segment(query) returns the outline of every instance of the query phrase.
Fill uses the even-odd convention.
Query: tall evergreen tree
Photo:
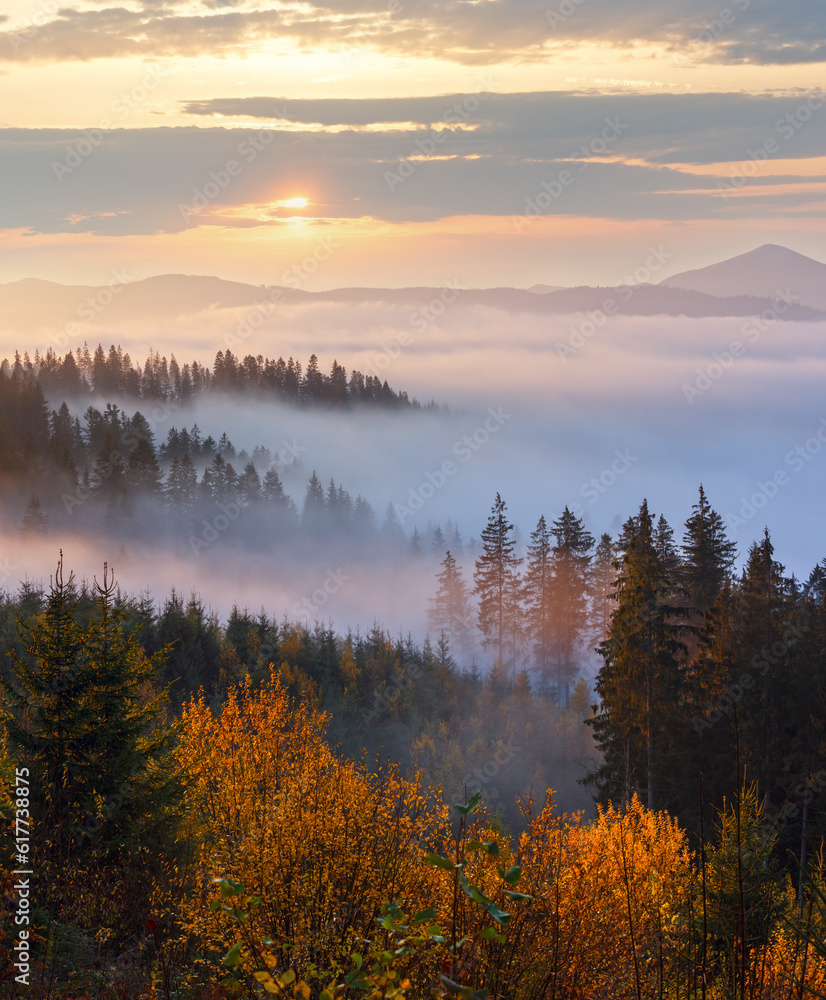
[[[32,537],[45,535],[49,529],[49,517],[42,511],[40,500],[36,495],[32,495],[27,504],[21,524],[21,533],[25,536]]]
[[[483,645],[494,651],[497,660],[504,664],[508,652],[508,663],[515,675],[520,631],[520,614],[521,584],[519,570],[522,560],[515,555],[514,525],[507,520],[505,503],[498,492],[488,522],[482,533],[482,555],[475,561],[474,592],[479,598],[478,623],[483,636]]]
[[[667,762],[658,755],[670,742],[669,726],[679,699],[680,678],[679,667],[685,648],[681,640],[682,629],[678,619],[680,612],[670,601],[675,582],[667,576],[655,545],[653,520],[645,500],[637,516],[625,523],[622,541],[624,550],[617,567],[619,573],[616,592],[617,606],[612,617],[609,636],[600,644],[599,651],[604,661],[597,678],[596,689],[601,701],[602,714],[590,721],[605,752],[606,763],[595,778],[609,798],[621,791],[627,802],[634,788],[636,775],[642,770],[649,809],[655,807],[657,785],[666,783]]]
[[[71,574],[66,581],[61,557],[42,615],[19,623],[20,654],[13,655],[13,681],[3,685],[11,707],[4,724],[12,750],[31,769],[38,828],[38,861],[40,884],[53,901],[67,891],[76,896],[83,888],[64,881],[79,865],[113,865],[113,869],[134,863],[135,849],[157,846],[171,826],[181,792],[180,776],[173,754],[178,727],[161,725],[163,696],[152,692],[164,654],[146,658],[135,637],[125,626],[131,610],[116,601],[116,584],[105,565],[102,584],[95,583],[93,614],[84,621]]]
[[[543,514],[530,536],[531,540],[527,553],[527,563],[524,582],[527,624],[533,647],[534,662],[540,677],[539,691],[547,692],[553,659],[554,633],[554,582],[551,535]]]
[[[325,525],[327,509],[324,490],[314,470],[306,488],[302,514],[302,525],[309,533],[317,533]]]
[[[448,549],[441,565],[441,571],[437,576],[438,588],[435,598],[431,600],[431,606],[428,612],[429,628],[446,636],[454,648],[460,647],[466,655],[472,648],[473,644],[472,632],[473,624],[468,589],[462,574],[461,568]]]
[[[588,597],[591,555],[594,544],[593,536],[585,529],[583,521],[566,507],[561,516],[551,526],[550,531],[555,540],[552,552],[553,588],[555,598],[554,635],[558,696],[561,704],[567,707],[569,696],[569,685],[576,673],[576,650],[586,631],[588,620]]]
[[[727,538],[722,517],[711,508],[701,483],[697,502],[692,508],[693,513],[685,522],[682,551],[681,590],[688,606],[704,616],[713,605],[725,582],[730,576],[736,555],[736,544]]]

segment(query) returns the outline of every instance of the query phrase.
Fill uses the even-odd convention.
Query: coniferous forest
[[[642,499],[616,534],[591,535],[575,504],[544,515],[523,540],[499,492],[474,541],[449,522],[408,531],[390,506],[381,521],[368,498],[300,468],[258,445],[251,453],[168,420],[163,440],[155,434],[153,408],[174,409],[201,394],[268,395],[307,409],[409,409],[425,421],[442,411],[336,364],[323,376],[314,354],[307,365],[218,353],[213,369],[152,357],[137,367],[119,349],[17,359],[0,370],[0,475],[7,520],[22,538],[55,546],[51,580],[9,583],[0,603],[3,844],[1,996],[197,999],[273,994],[309,1000],[424,998],[790,998],[826,996],[824,841],[826,834],[826,558],[801,582],[778,562],[768,527],[741,553],[701,485],[681,526],[672,526]],[[68,529],[139,541],[146,532],[197,551],[212,542],[200,527],[243,507],[267,552],[371,548],[388,562],[433,577],[424,635],[307,619],[236,605],[222,618],[197,593],[126,594],[110,564],[78,580],[59,549]]]

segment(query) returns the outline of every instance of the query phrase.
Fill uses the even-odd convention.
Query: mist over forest
[[[307,857],[303,846],[279,883],[250,845],[313,828],[326,808],[321,855],[337,857],[336,837],[372,835],[380,864],[399,865],[408,830],[415,869],[393,883],[411,899],[437,898],[441,921],[473,927],[475,965],[461,942],[442,963],[442,977],[543,977],[542,960],[558,943],[504,955],[487,949],[514,913],[514,940],[531,935],[533,904],[586,950],[563,969],[576,982],[578,962],[609,947],[607,929],[584,933],[575,915],[625,883],[630,924],[646,944],[611,943],[633,966],[639,950],[662,955],[646,975],[651,990],[701,976],[794,978],[801,948],[826,983],[818,957],[822,770],[826,612],[826,534],[819,514],[826,477],[822,315],[793,292],[699,300],[648,285],[575,291],[596,308],[570,313],[531,304],[560,292],[466,293],[454,284],[402,293],[356,289],[279,303],[180,303],[174,278],[151,312],[108,312],[100,290],[85,289],[85,340],[69,347],[67,330],[30,321],[44,348],[13,349],[0,365],[0,634],[7,745],[29,752],[51,798],[32,792],[51,836],[43,852],[50,941],[64,924],[78,936],[65,961],[47,952],[37,961],[67,984],[80,982],[70,966],[84,947],[102,969],[129,940],[169,968],[167,984],[152,996],[201,998],[217,976],[197,947],[229,950],[223,964],[251,998],[267,973],[245,974],[243,961],[314,977],[309,958],[285,959],[306,932],[279,926],[260,960],[257,916],[240,938],[205,915],[249,885],[286,901]],[[349,856],[338,875],[324,868],[325,918],[334,927],[343,906],[355,917],[345,934],[345,966],[373,923],[404,918],[385,901],[361,905],[342,887],[361,864]],[[519,852],[519,864],[494,870],[509,889],[472,885],[447,851]],[[447,871],[481,913],[478,921],[438,888],[411,888],[433,866]],[[563,855],[567,888],[551,902],[546,875]],[[632,824],[640,884],[628,882],[625,823]],[[137,917],[100,888],[107,877],[137,901]],[[593,967],[591,997],[618,982],[616,970]],[[80,915],[71,894],[82,883],[97,901],[90,917]],[[198,850],[197,877],[211,888],[194,896],[184,864]],[[665,938],[659,924],[672,907],[686,927]],[[333,1000],[301,979],[294,1000]],[[420,986],[434,974],[431,958],[410,964]],[[645,900],[651,883],[670,887],[653,912]],[[79,750],[54,748],[65,732],[83,733]],[[735,853],[745,849],[756,867],[735,876]],[[114,929],[101,947],[88,937],[105,920]],[[730,904],[735,887],[748,892],[754,911]],[[292,819],[269,805],[269,782]],[[243,807],[225,775],[241,775]],[[354,808],[372,817],[349,827]],[[317,798],[292,799],[308,783]],[[637,315],[611,307],[636,300]],[[645,310],[664,301],[674,315]],[[143,956],[128,968],[144,977]],[[434,923],[432,946],[446,943]]]

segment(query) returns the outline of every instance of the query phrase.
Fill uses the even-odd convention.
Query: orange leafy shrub
[[[790,997],[826,997],[826,962],[812,944],[805,946],[785,929],[775,933],[770,943],[757,954],[749,971],[750,975],[746,987],[748,996],[757,1000],[786,1000]]]
[[[213,879],[227,876],[243,884],[249,894],[260,899],[240,933],[252,943],[268,939],[279,970],[293,970],[300,979],[320,987],[351,968],[351,954],[373,935],[383,902],[396,898],[430,905],[445,894],[447,875],[424,863],[427,848],[449,836],[446,809],[432,805],[416,785],[391,772],[373,776],[355,764],[337,759],[323,740],[326,717],[304,704],[292,705],[274,670],[267,685],[255,692],[249,679],[230,691],[217,718],[202,698],[189,704],[184,711],[183,761],[194,777],[187,797],[200,847],[195,892],[184,906],[180,921],[186,935],[201,943],[201,958],[218,968],[217,960],[238,937],[238,925],[209,907],[219,894]]]
[[[567,822],[554,813],[550,797],[536,817],[525,811],[530,824],[520,841],[519,859],[525,873],[522,888],[536,900],[530,909],[516,916],[509,929],[509,947],[514,951],[510,978],[520,999],[660,996],[660,990],[672,975],[677,953],[673,946],[681,933],[681,917],[691,892],[691,860],[684,833],[668,814],[648,812],[635,797],[627,810],[601,809],[596,820],[585,825],[575,817]]]

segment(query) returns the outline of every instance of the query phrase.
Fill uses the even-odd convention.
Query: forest
[[[77,582],[61,560],[48,588],[28,583],[4,597],[0,627],[4,644],[3,809],[18,837],[5,839],[3,934],[10,943],[22,918],[31,935],[25,963],[10,956],[1,974],[7,996],[23,982],[42,997],[204,997],[282,994],[298,998],[499,997],[811,997],[826,993],[823,762],[826,559],[801,584],[776,559],[768,530],[752,544],[738,572],[734,545],[701,486],[680,540],[644,500],[616,537],[593,538],[568,507],[552,522],[541,517],[526,546],[520,546],[504,500],[497,494],[468,574],[448,547],[434,580],[425,641],[373,629],[347,632],[235,608],[223,624],[197,598],[173,593],[162,603],[122,594],[108,566],[93,582]],[[28,859],[36,889],[23,907],[14,868]],[[31,855],[18,852],[31,818]],[[599,662],[595,677],[585,676],[591,655]]]
[[[99,344],[93,355],[85,348],[58,358],[53,351],[0,364],[0,486],[7,511],[19,511],[18,521],[32,534],[43,534],[50,528],[99,529],[103,511],[103,527],[114,533],[139,536],[150,525],[165,525],[169,539],[183,539],[182,550],[197,556],[208,540],[238,545],[240,533],[215,531],[215,521],[235,521],[241,509],[247,509],[245,523],[254,525],[254,535],[285,545],[289,539],[339,535],[344,527],[352,543],[382,532],[388,547],[396,549],[401,529],[394,508],[387,508],[381,525],[369,501],[360,495],[354,497],[331,479],[324,484],[314,470],[307,476],[297,503],[285,490],[284,475],[296,479],[302,473],[300,444],[286,439],[275,451],[260,444],[252,452],[236,451],[227,434],[203,437],[197,425],[176,427],[175,413],[199,396],[229,393],[324,409],[364,407],[429,412],[441,410],[434,401],[422,407],[375,376],[350,373],[334,361],[329,376],[320,372],[315,354],[303,370],[301,362],[248,357],[239,361],[228,351],[218,353],[212,370],[196,362],[182,366],[152,353],[142,368],[113,346],[107,355]],[[144,407],[130,414],[123,408],[131,400]],[[155,430],[162,428],[166,439],[156,442]]]

